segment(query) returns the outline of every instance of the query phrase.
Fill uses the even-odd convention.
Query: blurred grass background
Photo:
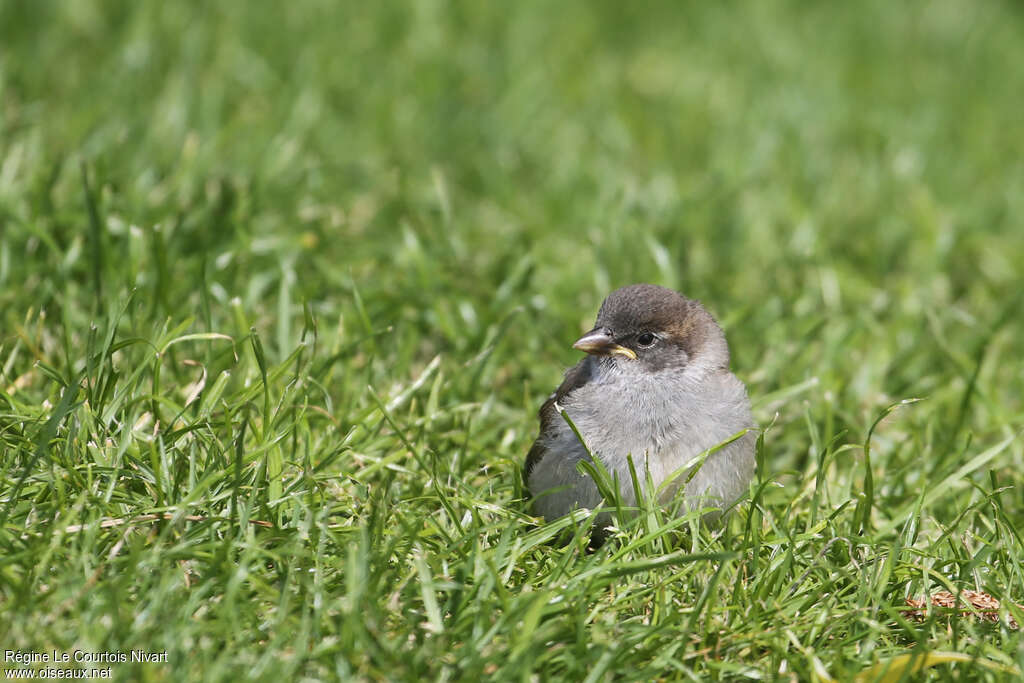
[[[6,559],[0,561],[0,646],[27,649],[168,647],[177,666],[131,669],[143,678],[252,676],[493,677],[811,676],[817,656],[840,678],[903,649],[951,649],[1024,663],[1016,631],[947,631],[940,620],[911,635],[891,607],[946,581],[1024,603],[1019,527],[1024,523],[1021,328],[1024,71],[1024,18],[1017,2],[805,3],[335,3],[0,2],[0,520]],[[623,562],[618,554],[582,557],[541,545],[510,553],[513,536],[544,531],[524,515],[518,469],[536,430],[534,411],[577,355],[568,347],[610,289],[638,280],[668,285],[703,301],[728,331],[735,372],[746,381],[765,435],[764,489],[735,525],[744,537],[704,538],[713,552],[739,551],[720,568],[689,565],[652,617],[649,596],[605,604],[607,584],[565,586],[547,562],[584,570]],[[608,625],[519,593],[530,589],[604,606]],[[873,435],[868,493],[862,444],[886,405],[912,396],[926,399],[888,417]],[[725,608],[699,593],[719,573],[746,587]],[[806,596],[838,629],[824,633],[789,589],[810,581]],[[102,520],[170,512],[168,524],[102,527]],[[850,548],[814,580],[835,537]],[[999,676],[960,667],[936,675]],[[751,527],[781,543],[765,551]],[[644,586],[665,576],[631,573]],[[275,525],[249,529],[246,514]],[[502,589],[480,593],[483,575]],[[866,557],[887,558],[876,573]]]

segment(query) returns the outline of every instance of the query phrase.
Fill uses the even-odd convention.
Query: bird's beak
[[[633,350],[615,343],[608,328],[597,327],[584,335],[573,344],[573,348],[594,355],[603,356],[620,355],[635,360],[637,356]]]

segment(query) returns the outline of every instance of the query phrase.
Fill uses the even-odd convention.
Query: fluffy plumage
[[[557,518],[577,507],[595,508],[601,499],[593,479],[576,471],[577,462],[590,456],[559,412],[565,410],[590,450],[620,482],[622,497],[627,506],[636,503],[626,456],[631,454],[640,478],[646,467],[656,488],[690,460],[741,431],[754,426],[744,385],[729,370],[729,350],[722,330],[701,304],[663,287],[641,284],[624,287],[611,293],[600,307],[595,327],[574,345],[589,354],[566,373],[564,381],[540,408],[540,433],[527,457],[525,469],[526,484],[534,499],[534,512],[548,519]],[[745,492],[754,470],[754,434],[748,433],[709,456],[683,492],[689,505],[729,506]],[[670,500],[688,478],[683,474],[660,496],[663,502]]]

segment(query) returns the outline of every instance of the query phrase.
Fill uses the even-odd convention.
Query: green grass
[[[1023,14],[1015,2],[713,3],[272,3],[16,2],[0,2],[0,651],[168,652],[168,663],[113,664],[118,680],[341,679],[515,680],[794,679],[906,672],[901,656],[952,651],[968,659],[927,670],[933,679],[1008,680],[1024,665],[1023,619],[1024,585],[1024,378],[1021,269],[1024,258]],[[552,543],[575,524],[530,517],[519,467],[536,433],[535,410],[578,355],[568,347],[612,287],[636,281],[664,283],[703,301],[723,324],[764,433],[751,498],[720,531],[673,525],[651,510],[591,554],[581,526],[570,543]],[[1004,602],[998,623],[931,612],[922,623],[907,615],[905,598],[961,589],[981,590]]]

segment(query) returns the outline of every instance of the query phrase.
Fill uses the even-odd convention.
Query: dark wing
[[[540,427],[538,437],[528,453],[523,473],[524,481],[528,489],[528,478],[533,468],[543,458],[547,451],[543,443],[544,437],[553,427],[553,421],[562,419],[554,405],[573,391],[590,381],[592,374],[592,357],[588,356],[566,372],[563,382],[548,398],[538,412]]]

